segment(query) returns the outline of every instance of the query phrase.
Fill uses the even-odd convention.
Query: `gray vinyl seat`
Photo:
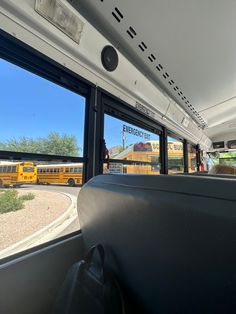
[[[213,174],[205,172],[196,172],[192,173],[184,174],[185,175],[195,176],[208,177],[223,178],[236,179],[236,175],[230,174]],[[178,173],[178,175],[184,175],[182,174],[182,173]]]
[[[86,248],[96,243],[103,243],[107,249],[108,257],[107,265],[113,270],[119,279],[126,294],[131,313],[236,313],[236,181],[232,179],[217,178],[196,176],[179,176],[117,175],[101,175],[90,180],[81,190],[78,200],[78,213],[84,241]]]

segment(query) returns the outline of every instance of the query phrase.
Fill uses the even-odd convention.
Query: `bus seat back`
[[[101,175],[92,179],[82,188],[78,198],[78,213],[84,241],[87,248],[96,243],[103,243],[108,251],[107,265],[115,272],[125,290],[129,292],[129,297],[138,301],[140,312],[147,313],[230,313],[236,305],[235,293],[236,289],[236,257],[235,250],[236,228],[236,184],[235,180],[207,177],[182,176],[114,175]]]

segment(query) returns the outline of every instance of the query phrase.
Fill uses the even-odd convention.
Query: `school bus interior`
[[[0,314],[28,314],[51,313],[59,289],[70,266],[82,258],[91,245],[102,243],[107,251],[107,266],[116,276],[125,295],[128,313],[236,313],[236,256],[235,251],[236,229],[235,174],[208,172],[214,165],[236,168],[236,17],[236,2],[231,0],[180,0],[176,1],[156,0],[142,1],[94,0],[0,0],[0,68],[6,65],[6,73],[0,77],[1,87],[10,79],[10,64],[29,73],[53,84],[44,87],[39,80],[32,90],[29,84],[20,85],[22,76],[11,77],[10,91],[18,98],[12,108],[5,100],[2,106],[13,110],[10,118],[1,107],[0,120],[2,125],[8,121],[5,128],[0,126],[0,160],[7,161],[31,161],[40,166],[77,163],[82,187],[68,186],[73,178],[67,177],[65,184],[72,193],[69,198],[77,200],[73,210],[79,223],[77,229],[34,246],[25,247],[21,251],[11,250],[8,256],[0,254]],[[54,122],[58,129],[79,137],[78,153],[67,154],[60,151],[20,150],[9,149],[2,141],[15,128],[19,132],[29,124],[25,139],[30,136],[31,128],[41,141],[43,129],[53,130]],[[27,107],[16,88],[18,84],[26,95],[31,94]],[[36,190],[47,195],[51,188],[46,180]],[[41,118],[30,126],[30,118],[24,112],[32,111]],[[81,121],[78,115],[76,101],[81,96]],[[18,116],[18,124],[11,123],[12,116]],[[61,89],[71,93],[66,99]],[[51,95],[47,101],[43,98],[47,93]],[[41,107],[35,100],[43,99]],[[52,186],[53,192],[62,188]],[[62,117],[59,124],[58,111]],[[55,103],[51,110],[50,101]],[[34,81],[33,76],[27,82]]]

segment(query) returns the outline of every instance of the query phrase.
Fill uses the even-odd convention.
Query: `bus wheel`
[[[68,181],[68,185],[72,187],[76,184],[75,183],[74,179],[70,178]]]

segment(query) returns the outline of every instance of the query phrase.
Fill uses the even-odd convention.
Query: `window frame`
[[[163,136],[163,126],[153,119],[148,116],[146,116],[135,108],[122,101],[102,90],[101,89],[100,100],[100,143],[102,143],[100,150],[100,154],[99,173],[102,174],[103,172],[103,165],[106,163],[120,163],[124,165],[132,165],[151,166],[155,165],[152,162],[131,160],[111,159],[104,158],[104,140],[105,142],[104,125],[105,115],[108,115],[112,117],[131,124],[135,126],[143,129],[159,136],[159,144],[160,150],[159,155],[161,167],[160,173],[162,173],[162,147],[161,143],[162,143],[161,137]]]

